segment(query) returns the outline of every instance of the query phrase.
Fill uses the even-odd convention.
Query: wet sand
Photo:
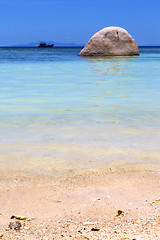
[[[38,178],[32,179],[17,176],[14,181],[9,179],[1,181],[0,196],[0,234],[3,234],[2,239],[23,239],[27,240],[38,239],[115,239],[160,239],[160,216],[159,212],[160,202],[160,164],[138,164],[130,165],[122,164],[118,166],[110,164],[110,165],[83,171],[76,171],[71,172],[66,175],[42,179]],[[19,221],[22,225],[19,230],[12,230],[8,228],[10,222],[14,222]],[[22,220],[10,219],[12,215],[25,216],[29,220]],[[118,209],[121,211],[118,217]]]

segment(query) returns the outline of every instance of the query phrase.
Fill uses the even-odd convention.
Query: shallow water
[[[0,169],[5,173],[20,172],[26,174],[54,175],[75,169],[83,169],[101,165],[112,162],[128,162],[135,163],[160,162],[160,80],[160,48],[146,47],[140,49],[140,57],[105,57],[89,58],[77,57],[81,48],[56,48],[50,49],[28,48],[0,48],[0,134],[1,138],[0,147]]]

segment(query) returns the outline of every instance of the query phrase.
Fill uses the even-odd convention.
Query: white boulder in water
[[[139,55],[139,49],[137,44],[133,37],[124,29],[120,27],[106,27],[101,30],[92,36],[89,41],[86,45],[81,51],[78,55],[81,56],[130,56]]]

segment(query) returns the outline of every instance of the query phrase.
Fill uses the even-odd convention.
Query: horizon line
[[[17,48],[15,47],[20,48],[36,48],[39,46],[33,46],[25,45],[27,46],[15,45],[10,45],[8,46],[0,46],[0,48],[2,48],[7,47],[5,48],[9,47],[7,48],[12,47],[14,47]],[[53,48],[56,48],[67,47],[65,48],[70,47],[76,47],[74,48],[79,47],[83,47],[86,45],[80,45],[76,44],[78,45],[72,45],[74,46],[70,45],[67,45],[69,46],[65,45],[55,46],[55,44]],[[137,47],[160,47],[160,45],[140,45]]]

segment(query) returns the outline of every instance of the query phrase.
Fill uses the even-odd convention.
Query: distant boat
[[[38,47],[43,48],[51,48],[55,45],[53,44],[48,45],[44,42],[45,43],[40,43],[38,46]]]

